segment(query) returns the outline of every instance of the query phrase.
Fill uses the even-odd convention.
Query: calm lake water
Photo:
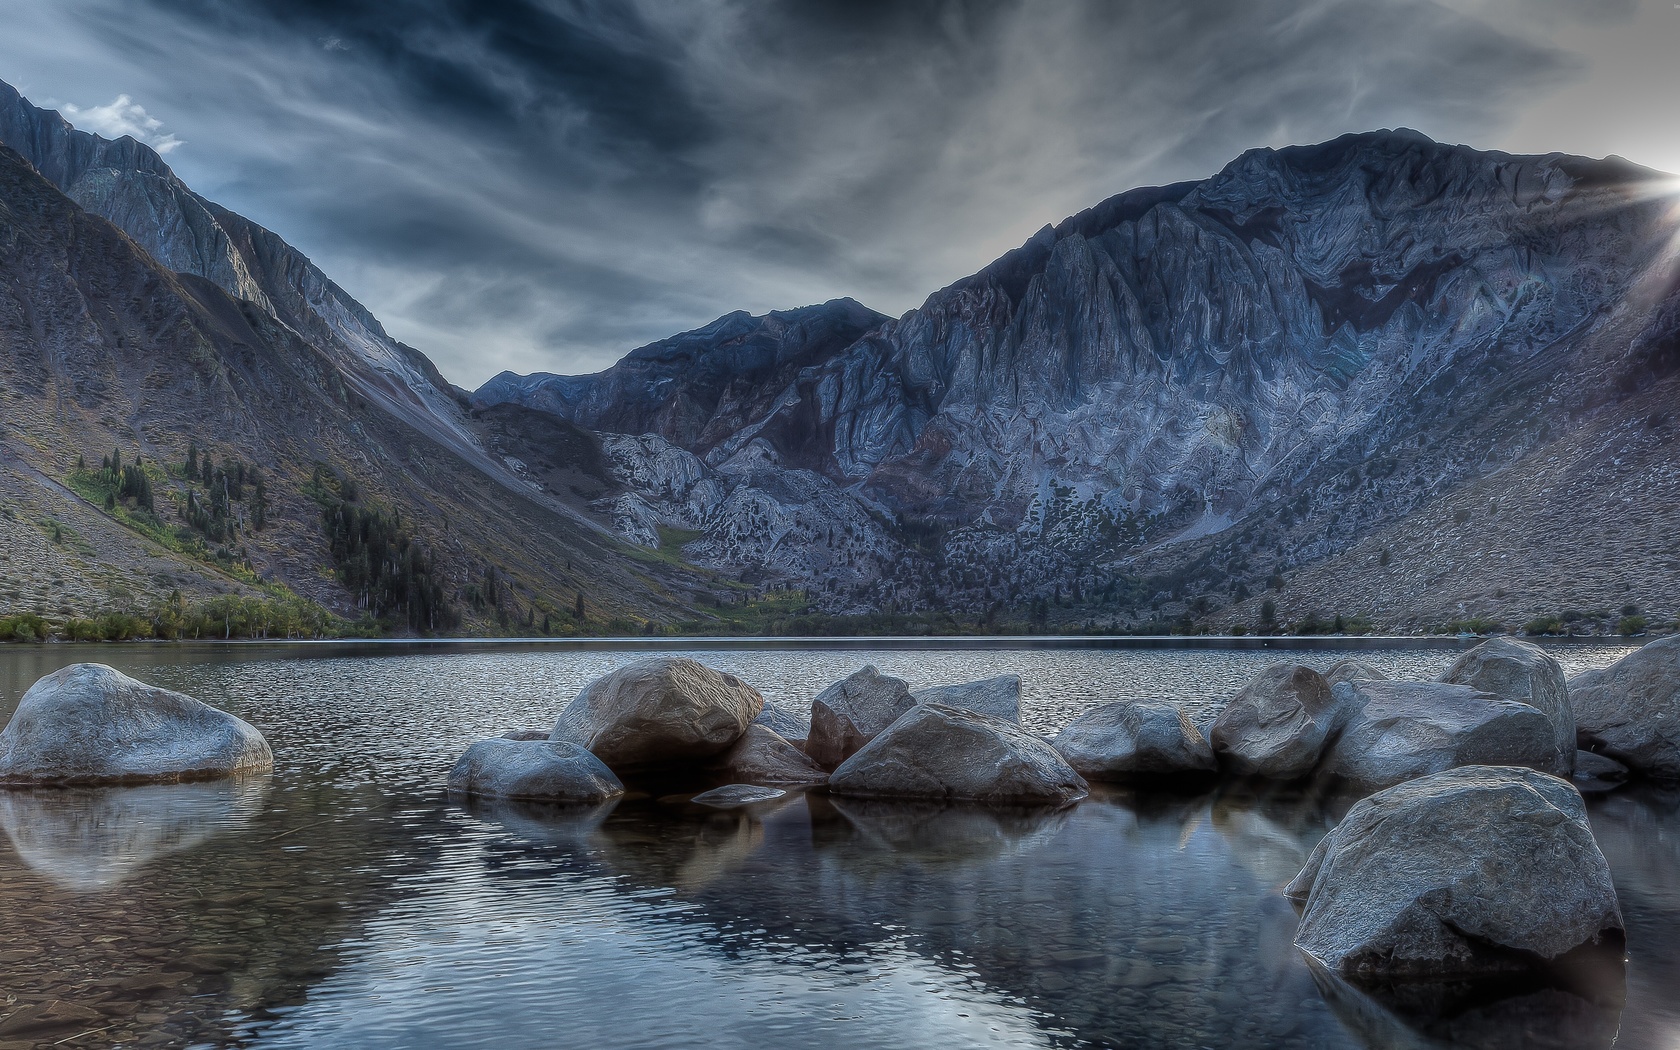
[[[1680,793],[1645,788],[1591,800],[1593,823],[1620,890],[1630,942],[1625,1006],[1593,1004],[1558,991],[1397,1013],[1342,986],[1320,985],[1291,944],[1297,917],[1279,892],[1348,803],[1227,787],[1199,795],[1104,792],[1054,814],[871,804],[800,795],[750,813],[705,811],[672,797],[633,797],[593,812],[452,804],[440,790],[447,769],[470,742],[514,728],[546,727],[580,686],[641,654],[519,646],[0,647],[0,718],[38,676],[66,663],[95,659],[234,711],[267,734],[278,759],[273,776],[234,783],[0,795],[0,1046],[485,1047],[1170,1047],[1611,1046],[1675,1050],[1680,1028]],[[1101,699],[1168,698],[1211,706],[1275,658],[1327,666],[1345,653],[1002,647],[951,649],[733,649],[692,654],[796,705],[867,662],[920,687],[1015,672],[1023,678],[1024,722],[1049,733]],[[1362,650],[1394,675],[1433,676],[1456,655],[1450,648]],[[1571,672],[1612,662],[1625,648],[1575,645],[1556,650]]]

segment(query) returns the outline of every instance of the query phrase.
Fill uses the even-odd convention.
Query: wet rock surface
[[[1608,865],[1591,832],[1581,794],[1564,780],[1526,768],[1469,766],[1413,780],[1362,799],[1320,844],[1284,893],[1304,907],[1296,944],[1329,970],[1359,979],[1446,978],[1541,972],[1574,954],[1594,949],[1619,959],[1623,943],[1623,919]]]
[[[27,691],[0,737],[0,785],[125,784],[206,779],[270,771],[274,757],[263,735],[241,719],[180,693],[148,685],[101,664],[76,664],[48,674]]]
[[[614,770],[639,768],[666,763],[694,762],[714,756],[732,746],[761,712],[764,697],[740,679],[686,658],[658,657],[629,664],[587,685],[561,714],[550,739],[573,742],[587,749]]]
[[[785,798],[788,793],[782,789],[746,784],[732,784],[709,790],[694,796],[691,801],[696,804],[721,809],[728,809],[771,802]]]
[[[598,804],[622,794],[625,788],[616,775],[591,752],[568,742],[500,738],[475,742],[452,768],[446,784],[449,791],[468,795],[576,804]]]
[[[1163,702],[1117,702],[1097,707],[1076,719],[1054,739],[1052,745],[1075,771],[1088,780],[1123,781],[1152,778],[1210,777],[1218,768],[1212,747],[1181,706]]]
[[[800,749],[764,725],[755,723],[709,768],[718,774],[744,783],[778,785],[809,785],[826,783],[829,775]]]
[[[1086,796],[1088,785],[1049,744],[1011,723],[934,703],[918,704],[839,766],[830,777],[829,788],[836,795],[1037,805],[1062,805]]]

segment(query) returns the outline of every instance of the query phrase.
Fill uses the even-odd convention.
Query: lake
[[[1296,914],[1279,892],[1349,803],[1229,785],[1197,795],[1101,790],[1074,808],[1052,813],[874,804],[800,794],[752,813],[707,811],[675,797],[634,796],[592,812],[450,802],[440,790],[449,766],[472,741],[516,728],[546,728],[581,685],[641,655],[631,647],[514,645],[161,645],[0,647],[0,718],[37,677],[67,663],[94,659],[233,711],[265,732],[277,756],[273,776],[229,783],[0,794],[0,1046],[393,1047],[1172,1047],[1607,1046],[1674,1049],[1680,1030],[1680,792],[1646,787],[1589,799],[1594,829],[1614,873],[1629,929],[1625,1007],[1547,992],[1402,1010],[1315,978],[1292,945]],[[1009,642],[828,647],[732,645],[690,654],[750,681],[771,699],[798,704],[868,662],[919,687],[1012,673],[1023,677],[1023,722],[1047,734],[1102,699],[1163,698],[1193,703],[1204,718],[1260,666],[1283,657],[1323,667],[1349,654],[1335,649],[1103,648]],[[1458,650],[1371,642],[1358,653],[1399,677],[1437,675]],[[1611,663],[1626,647],[1575,644],[1555,648],[1569,672]]]

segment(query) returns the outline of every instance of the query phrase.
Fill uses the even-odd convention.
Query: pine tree
[[[584,596],[581,590],[577,593],[575,600],[573,613],[574,619],[580,622],[585,619],[586,612]]]
[[[189,442],[186,463],[186,474],[189,479],[196,479],[199,474],[199,467],[198,463],[199,455],[196,442]]]

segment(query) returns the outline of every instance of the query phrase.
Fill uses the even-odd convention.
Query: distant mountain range
[[[146,146],[82,134],[0,85],[0,242],[3,246],[0,499],[16,500],[12,543],[54,552],[42,520],[73,524],[98,556],[64,554],[13,603],[139,600],[170,589],[252,587],[204,557],[149,547],[69,482],[76,458],[123,446],[172,464],[191,441],[272,472],[276,524],[238,534],[254,573],[349,614],[361,606],[326,523],[342,477],[361,481],[356,506],[395,513],[431,557],[466,625],[569,622],[583,593],[586,626],[703,616],[723,599],[797,587],[826,613],[947,610],[1040,626],[1255,623],[1267,601],[1283,621],[1340,616],[1401,628],[1486,617],[1514,625],[1547,613],[1680,612],[1680,557],[1670,554],[1680,508],[1674,452],[1680,347],[1674,180],[1618,160],[1512,156],[1438,144],[1407,130],[1353,135],[1316,146],[1253,150],[1205,181],[1126,192],[1053,227],[895,321],[847,299],[753,318],[741,312],[644,348],[596,376],[501,375],[466,396],[277,236],[191,193]],[[164,476],[166,496],[187,511],[194,482]]]

